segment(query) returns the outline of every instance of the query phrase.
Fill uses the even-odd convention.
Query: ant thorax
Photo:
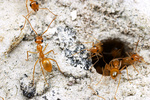
[[[37,46],[37,50],[38,52],[42,52],[42,45],[38,44]]]

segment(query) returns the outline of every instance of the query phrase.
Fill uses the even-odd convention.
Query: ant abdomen
[[[49,59],[47,58],[43,58],[42,61],[43,68],[47,71],[50,72],[52,71],[52,65]]]

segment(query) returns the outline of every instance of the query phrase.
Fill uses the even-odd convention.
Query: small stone
[[[74,21],[77,17],[77,11],[75,10],[71,12],[72,21],[73,19]]]

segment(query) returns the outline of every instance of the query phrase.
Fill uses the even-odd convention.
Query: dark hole
[[[124,42],[122,41],[118,38],[111,39],[110,37],[110,39],[106,39],[101,41],[103,43],[102,48],[103,46],[103,53],[102,51],[103,57],[99,57],[99,61],[94,65],[94,67],[98,73],[103,74],[102,69],[104,69],[106,63],[108,64],[112,59],[116,58],[120,58],[127,57],[127,56],[126,52],[130,52],[130,50],[128,46],[129,43]],[[93,64],[98,60],[96,56],[92,58],[92,62]],[[107,70],[103,73],[105,73],[105,76],[109,76],[109,71]]]

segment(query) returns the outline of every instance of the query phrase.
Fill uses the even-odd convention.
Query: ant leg
[[[125,66],[124,66],[119,70],[121,71],[126,67],[127,68],[126,64]]]
[[[89,49],[84,49],[79,52],[78,52],[71,55],[73,56],[83,51],[87,50]]]
[[[51,11],[47,8],[40,8],[38,9],[43,9],[47,10],[55,16],[58,16],[56,15]]]
[[[130,80],[129,79],[128,70],[126,65],[122,68],[121,68],[120,72],[121,71],[126,67],[127,77],[130,84],[131,84]]]
[[[104,55],[103,58],[103,62],[105,62],[107,64],[105,60],[104,59]]]
[[[98,59],[92,66],[89,70],[91,70],[91,69],[99,60],[98,56],[96,54],[97,59]]]
[[[1,97],[2,99],[3,100],[5,99],[2,97],[0,95],[0,99]]]
[[[103,57],[103,54],[99,53],[96,54],[100,57]]]
[[[97,91],[93,91],[95,90],[90,86],[88,88],[92,90],[97,96],[105,100],[105,98],[101,96],[100,96],[95,92]]]
[[[54,56],[55,55],[58,53],[55,54],[53,50],[48,51],[46,54],[43,55],[46,55],[50,53],[51,52],[53,52]],[[48,43],[43,50],[43,53],[45,51],[48,45]]]
[[[89,59],[94,57],[98,55],[92,54],[94,55],[90,55],[92,56],[87,59]]]
[[[50,53],[51,52],[53,52],[54,56],[55,55],[58,53],[55,54],[53,50],[48,51],[46,54],[43,55],[46,55]],[[45,51],[48,45],[48,43],[43,50],[43,53]]]
[[[130,55],[127,51],[126,53],[130,58]]]
[[[49,58],[47,59],[54,61],[57,65],[58,68],[60,72],[64,75],[65,74],[61,71],[59,66],[56,60]]]
[[[86,44],[90,43],[94,44],[94,42],[81,42]]]
[[[29,13],[28,7],[27,2],[28,4],[28,0],[26,0],[26,4],[27,12]]]
[[[96,56],[94,52],[94,54],[90,52],[91,54],[90,55],[92,56],[88,57],[88,59],[92,58]]]
[[[50,53],[51,52],[55,55],[58,53],[55,54],[53,50],[48,51],[46,54],[43,55],[46,55]]]
[[[128,80],[131,85],[131,82],[129,80],[128,70],[126,66],[127,76]]]
[[[0,36],[0,42],[2,42],[4,38],[5,37]]]
[[[4,98],[0,96],[0,98],[2,98],[4,100]]]
[[[104,75],[103,74],[100,80],[96,85],[98,85],[101,81]]]
[[[34,66],[33,73],[33,80],[32,87],[34,84],[34,79],[35,67],[39,60],[40,59],[38,59],[35,64]]]
[[[117,54],[118,53],[120,53],[118,52],[122,50],[120,49],[118,50],[113,50],[111,53],[113,57],[113,59],[116,58]]]
[[[117,100],[116,98],[116,94],[120,83],[121,75],[120,76],[117,88],[117,90],[116,90],[114,98]]]
[[[35,52],[27,51],[27,55],[27,59],[24,60],[28,61],[29,54],[28,53],[38,54],[37,53],[39,52]]]
[[[43,53],[45,51],[48,45],[48,43],[43,50]]]
[[[49,84],[48,84],[44,74],[44,72],[40,61],[40,65],[42,72],[42,73],[44,77],[46,83],[49,87]]]
[[[143,62],[148,65],[148,64],[143,58],[142,60]]]
[[[133,64],[132,65],[134,68],[138,73],[139,75],[139,72]]]
[[[95,85],[98,85],[101,81],[104,75],[104,71],[102,67],[102,69],[103,73],[101,78],[100,81]]]

